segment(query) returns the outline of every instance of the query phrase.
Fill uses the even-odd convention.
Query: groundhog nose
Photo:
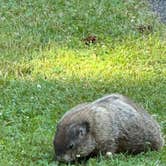
[[[56,155],[55,158],[55,160],[61,161],[61,157]]]
[[[70,156],[66,155],[62,155],[64,156],[55,156],[55,158],[57,161],[64,162],[70,162],[71,160]]]
[[[64,158],[62,154],[57,154],[59,155],[55,154],[55,160],[59,161],[63,161],[63,157]]]
[[[61,155],[65,154],[65,147],[63,145],[59,144],[54,144],[54,148],[56,156],[63,156]]]

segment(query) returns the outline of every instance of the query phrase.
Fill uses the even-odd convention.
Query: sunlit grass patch
[[[30,60],[23,59],[19,61],[14,61],[4,60],[0,63],[1,69],[1,76],[5,77],[9,77],[26,79],[39,77],[46,78],[50,80],[55,79],[65,79],[75,77],[82,79],[91,78],[96,78],[100,80],[110,78],[115,75],[121,74],[127,76],[125,78],[133,76],[133,78],[138,77],[145,79],[155,76],[156,74],[161,75],[165,75],[166,70],[165,67],[166,60],[165,58],[166,48],[165,46],[166,42],[161,42],[159,38],[151,37],[150,36],[146,38],[142,38],[135,40],[131,39],[127,40],[123,43],[115,45],[112,47],[111,43],[108,45],[97,45],[93,47],[78,49],[61,48],[53,47],[54,48],[47,47],[39,52],[38,53],[34,52],[34,57]]]

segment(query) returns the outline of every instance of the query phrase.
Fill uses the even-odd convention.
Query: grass
[[[27,165],[56,165],[60,164],[53,159],[54,153],[52,143],[57,122],[64,113],[72,107],[82,102],[94,100],[106,94],[116,92],[121,93],[128,96],[145,107],[150,114],[154,114],[161,126],[163,134],[166,135],[166,121],[165,106],[166,96],[165,92],[166,88],[166,36],[165,25],[159,23],[149,9],[146,1],[130,0],[125,1],[119,0],[109,0],[76,1],[72,0],[68,1],[55,0],[18,1],[12,0],[8,1],[0,0],[0,111],[0,166]],[[96,165],[101,165],[105,166],[109,165],[118,166],[132,165],[141,166],[154,166],[159,165],[164,166],[166,163],[166,146],[159,152],[150,152],[133,156],[123,154],[119,154],[109,158],[102,156],[97,158],[93,158],[82,164],[87,166]],[[89,35],[93,35],[97,36],[97,44],[86,45],[82,40]],[[149,29],[145,27],[152,27]]]

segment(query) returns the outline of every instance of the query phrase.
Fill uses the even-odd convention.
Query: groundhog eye
[[[84,135],[84,132],[81,128],[79,133],[81,134],[79,135],[83,137]]]
[[[73,149],[74,145],[75,144],[71,143],[69,145],[69,149]]]

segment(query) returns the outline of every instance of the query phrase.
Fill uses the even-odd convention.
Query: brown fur
[[[163,146],[164,142],[161,136],[160,128],[156,121],[143,109],[123,95],[117,94],[112,94],[101,98],[91,103],[87,103],[81,104],[68,111],[61,119],[57,127],[57,131],[54,140],[54,146],[57,160],[64,161],[66,162],[76,160],[77,157],[84,157],[89,155],[93,153],[100,153],[113,152],[111,153],[127,152],[135,154],[149,150],[159,150]]]

